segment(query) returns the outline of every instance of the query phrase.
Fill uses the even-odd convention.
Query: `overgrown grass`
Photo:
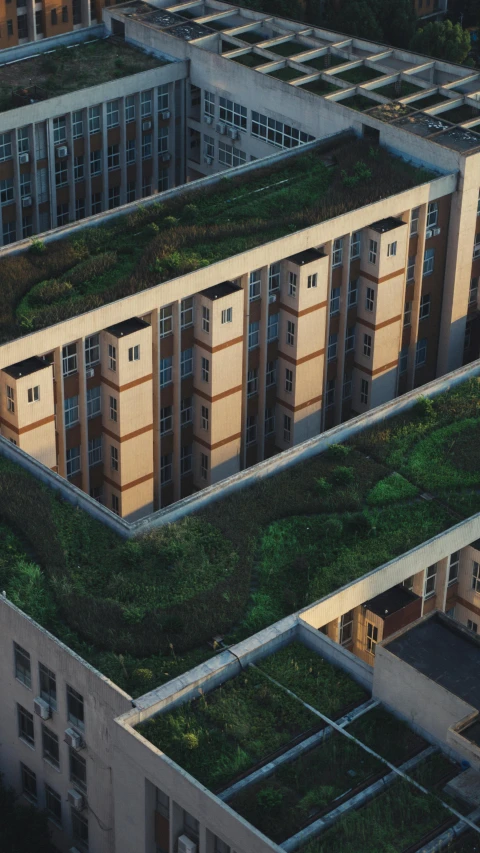
[[[348,727],[348,732],[389,762],[396,765],[401,765],[410,757],[428,746],[427,742],[413,731],[408,725],[391,714],[383,708],[377,706]]]
[[[198,699],[184,704],[167,713],[158,715],[137,728],[141,734],[206,786],[215,789],[226,786],[231,779],[280,748],[303,732],[320,728],[319,720],[300,703],[267,680],[258,669],[249,669]]]
[[[246,178],[224,179],[210,189],[177,196],[164,205],[158,203],[121,217],[105,226],[85,229],[74,236],[44,245],[32,244],[31,251],[0,258],[0,275],[2,282],[2,303],[0,307],[0,340],[7,340],[22,333],[45,327],[99,306],[243,252],[382,197],[387,186],[390,193],[396,193],[430,179],[432,174],[416,168],[361,140],[355,140],[335,148],[335,166],[325,164],[323,154],[317,151],[306,153],[272,168],[256,171]],[[359,162],[367,164],[362,178],[353,182],[343,180],[354,171]],[[111,265],[112,248],[115,247],[116,259]]]
[[[347,81],[353,84],[361,84],[379,77],[383,76],[383,72],[378,71],[369,67],[363,65],[340,72],[336,76],[340,79]]]

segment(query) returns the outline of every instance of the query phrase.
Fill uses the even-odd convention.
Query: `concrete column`
[[[30,162],[31,182],[33,203],[31,208],[33,231],[34,235],[39,232],[39,213],[38,190],[37,176],[36,159],[36,149],[35,124],[31,124],[29,127],[29,152]]]
[[[82,489],[88,494],[90,494],[89,461],[88,454],[88,428],[87,405],[86,395],[87,393],[85,360],[85,338],[82,338],[77,341],[77,358],[79,378],[79,412],[81,443],[81,461]]]
[[[85,183],[86,201],[85,199],[86,207],[86,217],[91,216],[92,186],[91,180],[90,159],[91,148],[90,145],[90,138],[88,122],[88,109],[83,110],[84,149],[85,153]]]
[[[343,254],[342,277],[340,299],[339,338],[339,344],[337,350],[337,377],[335,387],[335,425],[340,424],[342,420],[343,388],[343,382],[345,359],[345,341],[347,324],[348,302],[348,289],[350,278],[350,267],[351,263],[350,259],[351,233],[343,236]]]
[[[142,190],[142,175],[143,171],[142,158],[142,124],[141,111],[140,94],[135,92],[135,111],[136,133],[136,191],[135,195],[137,200],[141,198]]]
[[[106,102],[104,101],[101,105],[101,123],[102,145],[102,173],[103,175],[102,210],[108,210],[108,188],[109,184],[108,169],[108,157],[107,153],[108,149],[108,136],[106,118]]]
[[[21,239],[22,233],[22,200],[20,194],[20,170],[18,158],[18,129],[13,129],[12,134],[13,168],[14,172],[13,182],[14,186],[14,197],[16,200],[16,230],[17,240]]]
[[[154,87],[152,93],[152,154],[153,160],[152,167],[152,193],[158,192],[159,163],[158,146],[158,87]]]
[[[247,406],[247,387],[248,365],[249,354],[248,341],[248,333],[250,318],[249,283],[249,274],[243,274],[238,281],[244,292],[244,315],[243,334],[245,342],[242,375],[242,411],[241,415],[242,431],[240,450],[241,465],[241,469],[246,468],[246,451],[247,453],[246,434]]]
[[[402,301],[403,311],[405,306],[408,269],[409,248],[412,213],[411,209],[401,218],[406,222],[408,230],[408,235],[405,243],[404,264],[405,273],[403,283],[403,292]],[[402,347],[403,329],[403,315],[400,325],[398,343],[397,350],[398,348],[399,360]],[[395,396],[398,396],[398,392],[400,377],[400,362],[397,368],[396,385]],[[407,371],[408,369],[408,357],[407,359]]]
[[[157,308],[152,311],[151,317],[152,329],[152,377],[153,399],[153,446],[154,480],[154,508],[159,510],[161,493],[160,486],[160,384],[159,386],[160,354],[159,323],[159,311]]]
[[[26,9],[27,18],[28,36],[28,40],[32,41],[36,40],[35,13],[35,0],[27,0]]]
[[[265,450],[265,417],[266,395],[266,371],[268,339],[268,326],[269,304],[268,282],[269,268],[267,266],[261,268],[261,282],[260,286],[261,298],[260,341],[258,392],[258,413],[257,444],[258,462],[263,461]]]
[[[83,26],[87,27],[91,25],[91,19],[90,4],[89,0],[81,0],[81,17]]]
[[[74,149],[73,140],[72,117],[71,112],[66,115],[66,130],[67,138],[66,143],[68,151],[67,166],[69,197],[69,221],[73,223],[76,219],[76,205],[75,203],[76,193],[74,177]]]
[[[126,191],[127,193],[127,175],[126,152],[126,132],[125,109],[125,98],[123,97],[119,99],[119,113],[120,135],[120,164],[121,174],[120,197],[120,205],[124,205],[127,200]]]
[[[181,319],[180,302],[176,301],[172,307],[172,322],[174,334],[173,345],[173,460],[174,501],[179,500],[181,492],[181,467],[180,463],[181,445],[181,428],[180,417],[181,395]]]
[[[328,343],[330,324],[330,307],[332,284],[332,259],[333,243],[330,239],[324,246],[325,253],[329,259],[328,286],[325,331],[324,350],[325,354],[324,359],[324,372],[322,386],[322,407],[320,423],[320,432],[324,432],[325,426],[326,398],[327,382],[328,360]],[[320,349],[321,346],[319,341]]]
[[[48,162],[48,177],[50,201],[50,228],[56,227],[56,216],[57,202],[55,178],[55,149],[53,141],[53,119],[50,118],[45,121],[47,154]]]
[[[54,373],[56,385],[56,411],[55,424],[58,435],[58,472],[62,477],[66,478],[66,447],[64,417],[64,402],[63,379],[62,348],[57,346],[54,351]]]
[[[450,557],[447,557],[437,562],[437,608],[443,612],[446,612],[446,604],[448,585],[449,567]]]
[[[425,247],[425,238],[427,209],[427,205],[425,204],[420,206],[419,210],[418,227],[417,250],[414,274],[414,296],[412,305],[411,320],[411,332],[407,363],[407,390],[413,390],[415,383],[415,369],[416,347],[418,336],[419,315],[421,294],[423,277],[423,266]]]

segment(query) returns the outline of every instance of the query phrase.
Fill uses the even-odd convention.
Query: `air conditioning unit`
[[[239,134],[237,128],[232,127],[228,127],[227,130],[227,135],[230,139],[234,140],[238,138]]]
[[[144,121],[142,124],[142,129],[143,131],[147,131],[151,130],[152,126],[152,122],[150,121]]]
[[[94,377],[94,369],[92,368],[88,369],[86,369],[86,378],[89,379]]]
[[[275,302],[277,297],[275,293],[269,295],[269,299],[268,300],[270,304]]]
[[[432,234],[433,236],[437,236],[440,235],[441,231],[442,230],[438,227],[437,227],[433,229],[432,230]]]
[[[204,115],[204,122],[208,125],[212,125],[213,121],[213,116],[208,115]]]
[[[30,207],[32,204],[32,197],[30,196],[25,196],[23,197],[22,198],[22,207]]]
[[[25,164],[29,162],[29,153],[23,153],[19,155],[19,163],[21,164]]]
[[[185,835],[183,835],[178,838],[177,849],[178,853],[197,853],[197,844]]]
[[[84,746],[84,742],[82,736],[72,728],[67,728],[65,731],[65,741],[69,747],[76,750],[80,750]]]
[[[170,152],[163,152],[161,156],[161,158],[162,162],[166,162],[170,161],[171,157],[171,156]]]
[[[69,804],[77,811],[82,811],[85,806],[85,800],[83,795],[75,789],[69,789],[67,793],[67,800]]]
[[[225,135],[226,131],[226,125],[223,123],[219,122],[216,126],[216,132],[221,135]]]
[[[213,163],[213,158],[210,156],[206,156],[204,159],[207,164],[210,165]]]
[[[171,111],[169,110],[165,110],[161,112],[161,116],[162,120],[167,120],[171,118]]]
[[[58,146],[56,150],[56,156],[59,158],[63,158],[67,157],[68,153],[68,149],[67,146]]]
[[[46,701],[39,697],[34,699],[34,713],[42,719],[45,720],[49,719],[51,716],[51,707]]]
[[[433,232],[432,229],[428,229],[427,231],[426,229],[425,238],[427,239],[431,238],[433,236]]]

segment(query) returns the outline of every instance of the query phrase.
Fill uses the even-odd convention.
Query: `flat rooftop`
[[[118,339],[149,327],[149,324],[140,318],[134,317],[120,323],[112,325],[105,330]]]
[[[32,357],[3,369],[5,373],[15,379],[27,376],[51,366],[50,362],[37,357]]]
[[[4,111],[107,82],[118,79],[167,64],[167,60],[159,58],[114,37],[103,39],[94,39],[55,49],[38,55],[0,65],[0,111]]]
[[[240,174],[224,172],[207,189],[177,190],[161,205],[131,206],[103,226],[77,228],[74,236],[47,242],[41,256],[25,250],[17,255],[0,254],[0,280],[5,267],[16,284],[9,290],[11,301],[2,304],[4,323],[0,328],[0,341],[59,322],[57,306],[61,306],[62,318],[78,315],[91,308],[93,294],[97,305],[114,301],[132,292],[132,283],[142,290],[317,223],[431,180],[435,174],[407,163],[372,143],[348,134],[332,143],[318,142],[311,149],[286,158],[281,156],[267,167],[250,167]],[[60,288],[53,304],[44,292],[56,278],[67,284]],[[359,160],[366,164],[365,174],[350,185],[344,175],[355,175]],[[32,286],[26,294],[22,280],[27,273]],[[65,252],[72,260],[66,269]],[[81,257],[77,250],[80,241],[82,245]]]
[[[397,585],[373,598],[366,602],[364,606],[368,610],[383,618],[404,608],[416,600],[418,600],[418,596],[402,585]]]
[[[480,711],[480,638],[442,614],[438,613],[405,629],[401,635],[387,643],[388,650],[427,677]]]
[[[393,106],[414,114],[413,121],[400,125],[412,133],[430,137],[440,145],[466,152],[480,147],[480,111],[477,99],[480,92],[480,71],[350,36],[229,4],[217,2],[214,7],[201,2],[170,4],[166,0],[151,3],[137,2],[125,4],[112,10],[114,15],[125,15],[161,29],[167,36],[184,39],[204,50],[208,50],[250,68],[257,73],[271,75],[290,85],[356,110],[386,122],[397,121],[400,111],[388,109]],[[417,110],[426,110],[426,116],[417,116]],[[445,129],[455,129],[455,134],[440,132]]]

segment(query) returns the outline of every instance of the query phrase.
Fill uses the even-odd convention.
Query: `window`
[[[101,150],[90,151],[90,167],[91,175],[93,176],[101,174],[102,170]],[[101,206],[98,211],[94,212],[100,212]]]
[[[365,379],[361,379],[360,402],[363,404],[368,405],[369,382]]]
[[[317,273],[316,273],[309,275],[307,279],[307,289],[316,288],[317,286]]]
[[[167,357],[160,360],[160,387],[163,387],[171,383],[173,378],[172,357]]]
[[[84,155],[74,157],[74,181],[77,182],[83,181],[85,176],[84,171]]]
[[[297,275],[291,271],[289,272],[288,293],[289,296],[295,298],[297,289]]]
[[[50,762],[53,765],[58,768],[59,766],[59,741],[57,735],[44,725],[42,725],[42,736],[43,758]]]
[[[116,347],[110,343],[108,346],[108,365],[110,370],[116,373]]]
[[[248,331],[248,349],[250,350],[255,348],[259,346],[259,329],[260,325],[259,322],[253,322],[249,324]]]
[[[53,119],[53,141],[54,145],[58,145],[64,143],[66,140],[66,117],[62,116]]]
[[[411,322],[412,304],[411,300],[407,302],[405,302],[404,310],[404,314],[403,325],[405,327],[410,326]]]
[[[140,345],[136,345],[134,346],[129,348],[128,351],[128,358],[129,362],[138,361],[140,360]]]
[[[477,306],[478,290],[478,277],[471,278],[469,293],[469,303],[468,301],[469,306],[473,305]]]
[[[247,130],[247,109],[241,105],[223,97],[219,97],[219,115],[220,121],[234,126],[241,130]]]
[[[258,389],[258,370],[259,369],[255,368],[248,371],[247,378],[247,395],[251,396],[257,393]]]
[[[449,564],[448,585],[455,583],[458,579],[459,566],[460,558],[460,552],[458,551],[450,554]]]
[[[113,128],[119,124],[119,100],[114,100],[106,103],[106,114],[107,128]]]
[[[232,321],[232,307],[222,310],[221,315],[221,322],[222,324],[231,323]]]
[[[20,174],[20,195],[22,199],[27,197],[31,195],[31,176],[30,172]]]
[[[40,694],[41,698],[48,703],[53,710],[56,710],[57,705],[56,694],[56,675],[47,667],[40,663],[39,668]]]
[[[152,157],[152,133],[145,133],[142,137],[142,160],[148,159]]]
[[[7,205],[13,202],[14,198],[13,178],[8,178],[0,181],[0,204],[3,206]]]
[[[31,215],[27,215],[22,217],[22,236],[24,239],[33,236],[33,220]]]
[[[96,416],[101,413],[101,388],[102,387],[98,386],[87,390],[87,418],[91,418]]]
[[[61,798],[47,783],[45,786],[45,806],[48,817],[54,820],[59,825],[61,825],[62,819],[62,813]]]
[[[75,219],[77,220],[85,218],[86,213],[85,202],[85,198],[75,198]]]
[[[160,330],[159,328],[161,338],[165,337],[173,332],[173,311],[172,306],[168,306],[160,309]]]
[[[347,328],[346,332],[345,345],[345,352],[353,351],[355,348],[355,326]]]
[[[204,112],[206,116],[215,117],[215,95],[208,91],[204,91]]]
[[[69,222],[69,207],[68,203],[65,203],[57,205],[57,228]]]
[[[32,802],[36,805],[37,799],[37,789],[36,774],[28,768],[21,762],[21,781],[23,794]]]
[[[426,569],[425,575],[425,579],[424,594],[425,598],[431,597],[435,593],[436,585],[437,565],[433,564]]]
[[[159,112],[162,112],[169,109],[169,97],[168,84],[165,84],[158,87],[157,104],[157,108]]]
[[[434,268],[435,248],[425,250],[424,258],[423,271],[423,276],[429,275],[433,273]]]
[[[350,255],[351,259],[354,259],[360,257],[361,241],[361,236],[360,232],[353,232],[351,236]]]
[[[193,297],[189,297],[181,301],[180,320],[182,329],[187,327],[193,324],[194,318],[193,311],[194,305]]]
[[[340,312],[340,295],[341,291],[340,288],[332,288],[331,292],[330,305],[330,317]]]
[[[169,172],[168,168],[159,168],[158,187],[158,192],[162,192],[169,189]]]
[[[474,561],[473,563],[472,584],[472,588],[475,593],[480,593],[480,564]]]
[[[135,95],[130,95],[125,98],[125,119],[126,123],[130,123],[134,121],[136,117],[135,104]]]
[[[2,229],[3,239],[3,244],[6,245],[16,242],[16,223],[13,221],[3,223]]]
[[[275,433],[275,408],[265,408],[265,436],[271,435],[271,434]]]
[[[270,314],[268,317],[268,321],[267,338],[269,342],[278,339],[278,328],[279,314],[277,313],[275,314]]]
[[[426,229],[430,229],[436,226],[438,221],[438,202],[432,202],[428,204],[427,216],[426,221]]]
[[[8,37],[14,36],[13,35],[13,21],[14,20],[11,19],[7,20],[7,33]]]
[[[209,382],[209,359],[202,357],[201,360],[201,375],[202,381],[207,382]]]
[[[70,747],[69,756],[70,780],[80,791],[85,792],[87,787],[86,770],[86,760],[77,752]]]
[[[181,446],[180,463],[180,472],[182,476],[192,471],[192,458],[193,456],[192,445]]]
[[[68,184],[68,177],[67,160],[57,160],[55,163],[55,183],[57,188],[64,186]]]
[[[368,358],[372,357],[371,356],[372,350],[372,338],[369,334],[364,334],[363,351],[364,356]]]
[[[387,257],[396,256],[397,252],[397,241],[395,241],[387,245]]]
[[[120,160],[119,145],[116,144],[108,146],[107,151],[107,166],[109,171],[119,168],[120,164]]]
[[[376,264],[377,260],[377,254],[378,246],[377,241],[370,239],[369,242],[369,262],[372,264]]]
[[[266,376],[266,388],[276,384],[276,361],[267,361]]]
[[[89,107],[88,114],[89,134],[91,135],[100,132],[100,106]]]
[[[473,632],[474,634],[478,633],[478,624],[469,619],[467,621],[467,628]]]
[[[0,133],[0,161],[4,161],[12,157],[11,134],[10,132],[6,133]]]
[[[250,273],[249,280],[249,300],[251,301],[260,297],[261,289],[261,274],[259,269]]]
[[[430,300],[431,302],[430,294],[425,294],[421,296],[420,304],[419,317],[420,321],[421,320],[428,318],[430,314]]]
[[[110,444],[110,466],[112,470],[119,471],[119,459],[118,448]]]
[[[83,136],[83,114],[81,110],[73,112],[72,117],[72,129],[73,139],[79,138]]]
[[[253,111],[251,129],[252,136],[262,139],[267,142],[276,146],[284,148],[292,148],[297,146],[301,143],[312,141],[314,137],[289,125]]]
[[[279,289],[280,285],[280,263],[278,262],[273,264],[269,268],[269,293],[273,292]]]
[[[246,434],[246,444],[249,445],[255,443],[257,439],[257,419],[256,415],[247,415]]]
[[[349,399],[352,395],[353,375],[352,371],[345,371],[344,373],[342,391],[342,399]]]
[[[161,407],[160,414],[160,434],[164,435],[172,431],[173,425],[172,406]]]
[[[373,312],[374,308],[375,292],[372,288],[368,287],[366,288],[365,311]]]
[[[160,469],[160,477],[161,485],[164,485],[172,481],[172,452],[161,456]]]
[[[287,320],[286,344],[290,346],[294,346],[295,342],[295,322]]]
[[[66,451],[66,463],[67,477],[73,476],[81,470],[80,447],[75,447]]]
[[[399,359],[399,372],[401,376],[407,372],[408,362],[408,345],[400,350]]]
[[[113,493],[112,492],[111,499],[111,508],[114,513],[118,515],[120,514],[119,503],[119,497]]]
[[[141,102],[141,117],[144,118],[152,114],[152,91],[141,92],[140,104]]]
[[[415,236],[418,232],[419,207],[413,209],[411,213],[410,236]]]
[[[67,718],[76,728],[82,731],[84,730],[84,703],[83,696],[67,684],[66,692],[67,698]]]
[[[14,390],[11,386],[7,385],[6,387],[7,401],[7,410],[12,413],[16,412],[15,411]]]
[[[480,257],[480,233],[476,233],[475,240],[473,252],[473,258],[475,259],[479,257]]]
[[[63,347],[62,354],[63,372],[63,376],[68,376],[77,372],[77,353],[76,344],[74,343]]]
[[[30,654],[22,647],[16,643],[14,644],[15,677],[27,687],[31,688],[31,669]]]
[[[326,392],[326,408],[329,408],[333,406],[335,402],[335,379],[331,379],[327,381]]]
[[[62,22],[68,22],[68,6],[62,6]]]
[[[208,476],[208,459],[207,454],[201,453],[200,466],[200,475],[202,480],[207,480]]]
[[[34,747],[34,728],[33,715],[19,704],[17,704],[18,724],[18,733],[20,738],[30,745]]]
[[[64,412],[65,428],[68,428],[79,422],[79,399],[78,394],[69,398],[64,399]]]
[[[283,438],[286,443],[291,443],[291,420],[290,416],[284,414],[283,423]]]
[[[180,421],[182,427],[192,422],[193,418],[192,397],[188,397],[181,400],[180,411]]]
[[[428,339],[424,338],[417,341],[416,348],[416,353],[415,366],[418,367],[423,365],[426,363],[427,351],[427,340]]]
[[[348,290],[348,307],[356,306],[358,298],[358,278],[353,280],[349,281]]]
[[[117,422],[118,418],[118,403],[116,398],[112,396],[109,396],[109,419],[112,421]]]
[[[28,39],[28,24],[27,15],[18,15],[17,19],[18,35],[19,41],[23,39]],[[19,4],[17,0],[17,9],[20,4]]]
[[[135,163],[136,159],[136,139],[128,139],[126,142],[126,161],[127,165]]]
[[[91,439],[88,440],[88,460],[89,468],[99,464],[103,461],[103,455],[102,436]]]
[[[209,425],[209,411],[208,407],[202,405],[201,410],[201,427],[203,430],[208,431]]]
[[[343,238],[339,238],[334,240],[333,249],[332,260],[332,264],[334,267],[342,264],[343,256]]]
[[[182,351],[180,360],[181,368],[181,378],[191,375],[193,372],[193,351],[192,347]]]
[[[374,656],[376,651],[376,646],[378,639],[378,627],[367,621],[367,629],[366,648],[368,652]]]
[[[100,360],[100,344],[99,335],[97,334],[85,338],[85,364],[87,369],[97,364]]]
[[[93,193],[91,196],[91,211],[92,215],[94,215],[101,212],[102,208],[102,198],[101,193]]]
[[[213,160],[215,156],[215,139],[207,135],[204,135],[204,156]]]
[[[337,332],[329,335],[328,341],[327,356],[327,360],[331,361],[337,358],[338,336]]]
[[[202,329],[205,333],[209,333],[210,327],[210,310],[206,306],[202,306]]]
[[[43,26],[42,13],[40,10],[35,12],[35,30],[37,35],[43,35]],[[81,22],[74,19],[74,23],[79,23]],[[73,1],[72,5],[76,1],[74,0]]]
[[[161,154],[167,152],[169,147],[169,131],[168,127],[161,127],[158,131],[158,154]]]
[[[27,398],[29,403],[31,403],[36,402],[40,400],[40,387],[38,386],[34,386],[33,388],[29,388],[27,392]]]
[[[339,643],[344,646],[348,645],[352,642],[353,636],[353,631],[354,611],[352,610],[342,616],[340,620],[339,633]]]

